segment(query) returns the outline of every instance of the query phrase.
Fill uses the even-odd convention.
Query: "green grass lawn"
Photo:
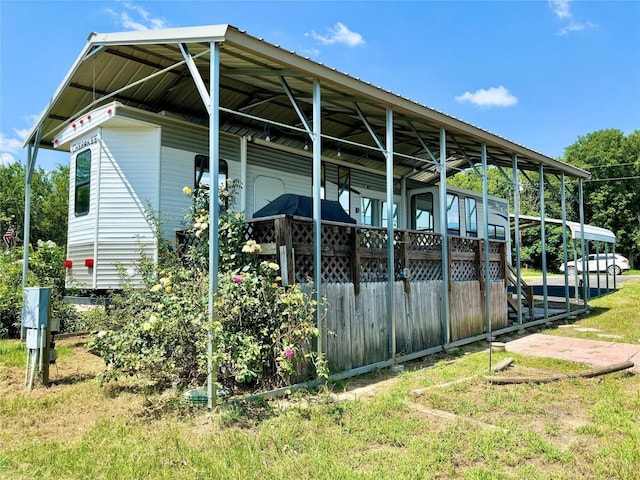
[[[37,387],[31,393],[23,390],[23,349],[17,341],[0,341],[0,478],[15,479],[414,479],[637,479],[640,460],[640,377],[624,372],[588,379],[572,379],[553,383],[492,386],[482,379],[488,370],[489,354],[475,345],[452,354],[429,357],[394,376],[384,370],[338,384],[320,392],[297,394],[286,400],[224,407],[210,416],[202,409],[184,405],[171,392],[146,394],[133,381],[101,388],[93,376],[100,366],[99,360],[85,351],[80,341],[70,339],[59,342],[62,350],[56,382],[49,388]],[[624,341],[640,343],[640,281],[627,283],[617,293],[592,301],[594,314],[575,323],[600,328],[603,332],[623,335]],[[508,375],[540,375],[581,370],[586,366],[558,360],[509,355],[515,358]],[[338,394],[346,388],[354,400],[345,400]],[[508,355],[504,353],[492,354],[494,363]],[[567,329],[554,329],[547,333],[568,334]]]
[[[588,317],[581,318],[574,326],[583,327],[596,330],[592,331],[580,331],[580,329],[555,329],[548,332],[557,335],[562,335],[599,340],[609,340],[618,342],[636,344],[640,343],[640,280],[631,280],[620,285],[620,291],[590,300],[589,305],[592,311]]]

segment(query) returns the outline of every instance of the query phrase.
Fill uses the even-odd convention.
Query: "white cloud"
[[[363,38],[359,33],[353,32],[345,25],[338,21],[333,28],[329,28],[326,35],[321,35],[312,30],[307,36],[310,36],[316,40],[326,45],[330,45],[338,43],[346,44],[350,47],[355,47],[364,44],[365,42]]]
[[[504,86],[500,85],[501,86],[484,89],[479,89],[472,93],[468,91],[461,95],[455,97],[455,100],[459,102],[469,102],[478,106],[489,107],[493,106],[506,107],[514,105],[518,102],[517,98],[510,93]]]
[[[0,166],[7,166],[10,164],[15,162],[16,160],[12,155],[8,153],[0,152]]]
[[[301,52],[311,58],[314,57],[319,57],[321,52],[317,49],[306,49]]]
[[[140,31],[149,30],[149,28],[143,24],[133,20],[126,12],[122,12],[119,17],[121,26],[127,30]]]
[[[146,9],[129,1],[121,2],[124,10],[119,12],[111,8],[104,9],[106,13],[114,17],[119,27],[129,30],[138,31],[166,28],[168,24],[163,18],[155,17]]]
[[[8,136],[1,132],[0,133],[0,165],[5,166],[16,161],[15,155],[23,151],[23,143],[30,130],[28,129],[14,129],[14,136]]]
[[[4,133],[0,132],[0,152],[5,153],[11,153],[11,154],[19,152],[22,148],[23,141],[19,138],[6,136]]]
[[[549,7],[553,10],[554,15],[563,22],[570,22],[559,30],[558,34],[564,36],[572,32],[576,32],[598,27],[597,25],[589,21],[583,22],[578,22],[573,20],[573,16],[569,4],[572,0],[548,0]]]
[[[562,28],[558,33],[560,35],[566,35],[572,32],[576,32],[597,27],[597,25],[590,22],[576,23],[578,22],[571,22],[570,24]]]
[[[11,137],[6,136],[4,133],[0,132],[0,165],[5,166],[16,161],[15,156],[13,156],[22,150],[22,142],[19,138]]]
[[[548,3],[550,7],[558,18],[564,19],[565,18],[571,18],[572,16],[569,4],[571,0],[549,0]]]
[[[13,130],[21,141],[22,144],[30,132],[30,129],[18,129],[14,128]]]

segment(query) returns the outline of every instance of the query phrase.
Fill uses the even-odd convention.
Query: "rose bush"
[[[218,381],[230,388],[268,388],[285,385],[298,379],[326,375],[324,359],[313,352],[312,343],[318,333],[315,323],[316,302],[298,286],[283,287],[278,264],[260,260],[261,246],[254,241],[246,239],[243,215],[233,210],[233,202],[239,183],[231,180],[220,194],[218,292],[213,300],[214,322],[209,321],[208,302],[208,234],[209,225],[208,192],[202,189],[192,191],[186,187],[182,192],[192,198],[192,205],[185,218],[189,245],[182,258],[168,253],[173,250],[158,236],[161,253],[157,264],[142,256],[137,266],[144,279],[144,288],[126,287],[114,297],[107,311],[107,330],[92,338],[91,345],[104,358],[106,366],[101,378],[107,383],[123,375],[136,375],[160,384],[180,382],[185,386],[201,384],[206,377],[207,332],[213,332],[215,349],[213,359],[219,367]],[[153,220],[157,234],[162,229],[156,214]]]

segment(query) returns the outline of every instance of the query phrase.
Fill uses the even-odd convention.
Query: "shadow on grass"
[[[85,373],[83,374],[78,374],[61,377],[55,377],[50,380],[49,384],[53,386],[54,385],[72,385],[84,382],[88,380],[93,380],[97,377],[92,373]]]

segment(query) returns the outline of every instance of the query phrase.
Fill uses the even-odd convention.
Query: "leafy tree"
[[[621,131],[614,129],[606,129],[590,133],[578,138],[577,142],[566,148],[563,161],[589,171],[593,177],[584,183],[584,204],[585,222],[609,229],[616,234],[616,250],[628,256],[632,262],[640,255],[640,129],[626,137]],[[573,187],[577,196],[577,186],[573,181]]]
[[[58,165],[57,169],[49,173],[40,168],[34,170],[32,180],[31,215],[30,239],[33,244],[38,240],[52,241],[59,245],[66,245],[67,228],[68,192],[69,166]],[[24,214],[25,166],[19,163],[12,164],[0,167],[0,233],[4,233],[10,225],[14,227],[20,239],[23,239],[24,225]]]
[[[540,204],[539,173],[530,171],[520,177],[520,211],[522,215],[540,216]],[[535,268],[542,268],[542,252],[541,229],[539,225],[521,230],[521,261]],[[488,194],[509,200],[511,213],[513,213],[513,202],[512,173],[503,169],[504,175],[495,167],[489,166],[488,171]],[[560,262],[562,257],[562,228],[546,225],[546,248],[547,268],[553,271]],[[561,214],[561,203],[556,194],[560,188],[559,181],[551,176],[545,176],[545,217],[560,218]],[[455,186],[477,192],[482,192],[482,178],[474,171],[469,169],[456,174],[448,183]]]

